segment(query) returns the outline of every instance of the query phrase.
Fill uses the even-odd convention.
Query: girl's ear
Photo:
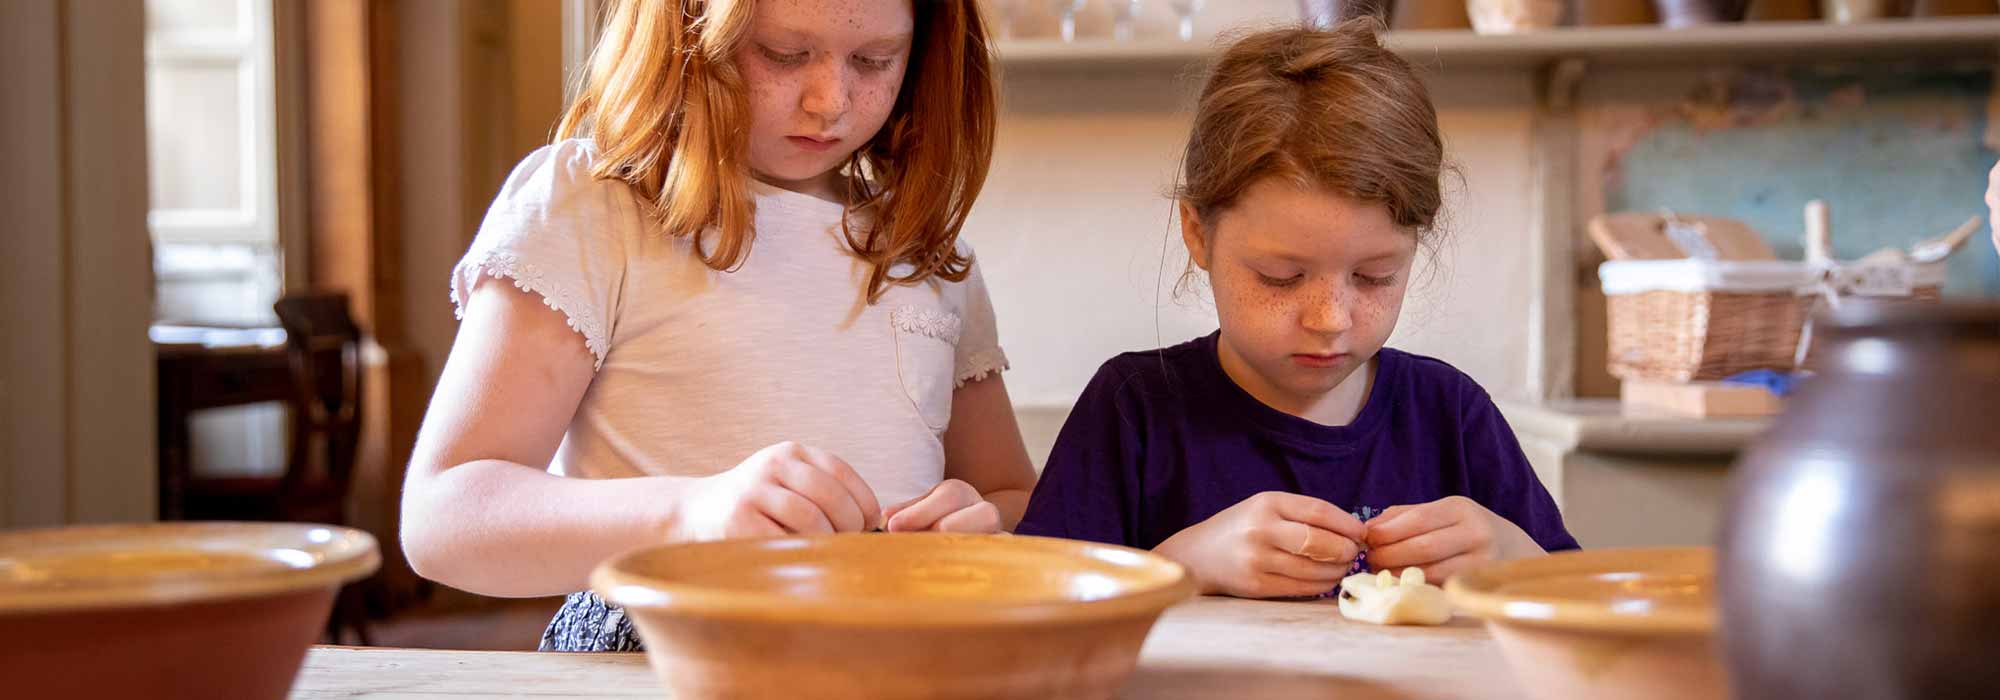
[[[1209,269],[1209,254],[1203,223],[1194,207],[1186,201],[1177,202],[1183,242],[1191,261],[1206,273]]]

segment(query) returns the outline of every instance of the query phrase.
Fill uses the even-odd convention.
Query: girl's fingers
[[[1441,586],[1451,577],[1484,563],[1485,559],[1472,553],[1464,553],[1436,562],[1418,567],[1423,570],[1427,582]]]
[[[1443,561],[1472,550],[1471,534],[1466,527],[1449,527],[1420,534],[1390,544],[1371,547],[1368,556],[1370,565],[1377,569],[1427,565]]]
[[[999,511],[994,504],[983,500],[977,504],[950,514],[938,521],[935,529],[940,532],[947,532],[981,534],[1000,532],[1001,521]]]
[[[1258,557],[1257,565],[1261,573],[1274,574],[1301,581],[1313,582],[1323,586],[1321,592],[1329,590],[1347,574],[1351,560],[1336,562],[1323,562],[1274,549],[1266,549]]]
[[[1338,534],[1350,540],[1360,541],[1365,537],[1366,527],[1354,516],[1323,500],[1296,494],[1274,492],[1266,495],[1279,518],[1308,525]]]
[[[779,486],[796,494],[811,502],[831,524],[834,532],[858,532],[865,529],[866,519],[860,504],[856,503],[851,493],[833,476],[810,464],[800,461],[786,462],[774,472]]]
[[[921,531],[934,529],[941,520],[950,515],[983,501],[970,485],[958,480],[948,480],[934,487],[931,492],[917,502],[897,512],[895,516],[887,521],[887,529],[891,531]]]
[[[846,489],[861,512],[863,520],[860,530],[874,529],[884,522],[877,495],[849,464],[829,452],[808,446],[800,446],[800,455],[803,460],[829,474]]]
[[[1279,521],[1260,529],[1262,544],[1295,556],[1321,563],[1337,563],[1344,566],[1359,555],[1360,547],[1356,542],[1340,534],[1302,523],[1290,521]]]
[[[784,488],[764,487],[759,490],[754,498],[758,510],[790,534],[827,534],[836,531],[818,505],[800,494]]]
[[[1400,506],[1389,509],[1369,523],[1366,541],[1371,550],[1371,562],[1378,550],[1414,537],[1449,527],[1456,523],[1456,514],[1434,502],[1415,506]]]

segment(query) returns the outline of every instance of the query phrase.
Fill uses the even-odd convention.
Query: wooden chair
[[[284,297],[273,306],[287,334],[287,349],[293,382],[288,459],[283,473],[273,476],[190,479],[186,493],[185,518],[201,520],[242,520],[348,524],[347,506],[362,427],[362,337],[350,314],[346,294],[320,293]],[[357,588],[353,584],[342,589],[328,623],[328,635],[338,644],[343,628],[352,628],[363,645],[369,644],[365,611]]]

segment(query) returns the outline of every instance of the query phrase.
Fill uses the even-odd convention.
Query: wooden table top
[[[1396,700],[1422,698],[1523,698],[1495,643],[1476,620],[1461,616],[1442,627],[1382,627],[1346,621],[1331,601],[1281,602],[1204,598],[1170,609],[1147,639],[1138,670],[1122,694],[1128,698],[1279,698],[1338,697],[1344,700]],[[428,650],[321,646],[310,651],[291,696],[295,700],[336,698],[637,697],[658,698],[662,693],[642,655]]]

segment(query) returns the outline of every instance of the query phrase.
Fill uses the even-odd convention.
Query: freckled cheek
[[[1224,280],[1213,281],[1218,304],[1217,310],[1236,331],[1238,336],[1258,344],[1268,344],[1281,341],[1297,320],[1297,306],[1280,290],[1269,289],[1256,284],[1234,283]]]
[[[791,109],[785,98],[788,91],[782,81],[772,79],[768,76],[760,76],[751,83],[748,98],[752,111],[753,121],[772,123],[780,122],[789,116]]]
[[[880,84],[863,86],[855,90],[850,99],[856,112],[867,115],[872,119],[885,119],[894,106],[898,91],[895,83]]]
[[[1356,328],[1365,329],[1368,334],[1386,336],[1393,328],[1398,318],[1402,297],[1402,289],[1394,289],[1360,299],[1351,310]]]

